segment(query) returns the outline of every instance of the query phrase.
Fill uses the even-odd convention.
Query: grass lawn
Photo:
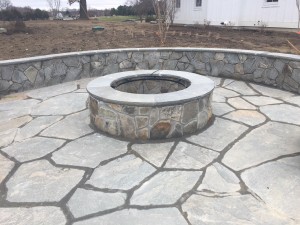
[[[139,19],[138,17],[134,16],[102,16],[104,17],[99,17],[98,20],[105,22],[121,22],[125,20],[133,19],[134,20]]]

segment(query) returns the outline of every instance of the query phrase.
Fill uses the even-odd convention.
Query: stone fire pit
[[[91,122],[97,129],[114,136],[118,136],[133,139],[160,139],[180,137],[184,135],[194,133],[204,127],[212,116],[211,100],[215,82],[203,76],[186,72],[164,70],[160,71],[139,70],[127,72],[117,73],[98,78],[90,82],[87,87],[89,95],[89,103]]]

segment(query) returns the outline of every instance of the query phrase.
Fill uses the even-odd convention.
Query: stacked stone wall
[[[134,70],[148,69],[161,70],[175,70],[191,72],[199,74],[243,80],[259,83],[298,93],[300,93],[300,56],[276,53],[240,50],[216,49],[180,48],[155,48],[150,49],[127,49],[105,50],[60,54],[21,59],[14,60],[0,61],[0,95],[43,87],[76,80],[83,78],[103,76],[112,73]]]

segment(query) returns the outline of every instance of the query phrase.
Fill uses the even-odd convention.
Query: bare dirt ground
[[[10,35],[0,34],[0,60],[13,59],[18,58],[67,52],[91,50],[120,48],[151,47],[157,47],[161,46],[157,33],[157,25],[131,22],[104,22],[93,20],[87,21],[30,21],[25,23],[28,29],[28,33],[15,33]],[[194,27],[172,26],[165,47],[191,47],[228,48],[256,50],[297,54],[297,52],[288,44],[287,39],[299,49],[300,47],[300,35],[293,32],[266,31],[262,32],[257,30],[239,30],[228,28],[217,28],[211,27],[207,28],[199,27]],[[91,27],[99,25],[105,27],[105,31],[93,32]],[[0,27],[4,25],[0,23]]]

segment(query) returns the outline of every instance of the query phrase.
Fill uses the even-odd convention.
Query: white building
[[[211,25],[219,25],[223,22],[228,21],[236,26],[261,26],[261,24],[265,24],[269,27],[296,28],[298,27],[298,13],[296,5],[296,0],[176,0],[177,11],[175,16],[174,23],[183,24],[204,24],[204,21],[209,21]]]

